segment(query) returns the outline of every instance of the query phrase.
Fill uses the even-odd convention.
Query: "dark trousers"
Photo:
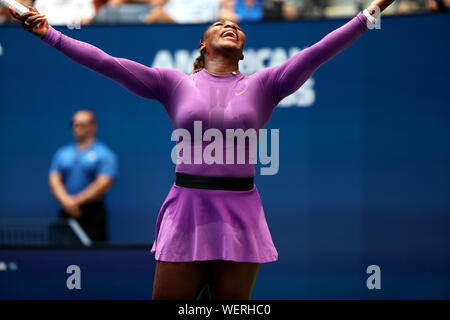
[[[107,212],[102,202],[94,202],[90,203],[86,203],[81,206],[82,216],[75,219],[80,225],[92,241],[105,242],[108,240],[107,233]],[[59,213],[60,218],[66,219],[72,217],[62,209],[61,209]]]

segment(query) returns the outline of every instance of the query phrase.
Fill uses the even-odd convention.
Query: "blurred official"
[[[72,119],[72,129],[75,141],[58,149],[52,160],[49,176],[50,189],[61,206],[60,218],[75,218],[91,239],[92,241],[107,242],[107,214],[103,199],[113,183],[117,173],[117,157],[105,144],[96,139],[97,123],[95,114],[89,110],[80,110],[75,113]]]

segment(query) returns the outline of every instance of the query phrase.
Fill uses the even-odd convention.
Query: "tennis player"
[[[238,62],[244,58],[243,53],[246,37],[238,24],[227,20],[218,21],[207,28],[202,37],[199,46],[200,55],[194,63],[194,72],[188,75],[176,70],[161,68],[151,68],[130,60],[114,57],[91,45],[71,38],[52,28],[36,9],[18,16],[10,9],[11,14],[22,22],[23,27],[37,36],[44,42],[78,63],[115,81],[138,96],[159,101],[164,107],[175,129],[183,128],[193,133],[195,121],[202,121],[203,130],[216,128],[222,132],[227,128],[260,129],[267,123],[274,109],[282,99],[298,90],[307,79],[323,64],[348,47],[369,29],[369,22],[374,23],[379,13],[391,4],[394,0],[375,0],[363,11],[313,45],[301,51],[279,66],[263,69],[250,76],[239,73]],[[155,240],[151,249],[157,261],[153,291],[153,299],[197,299],[204,289],[208,287],[212,299],[249,299],[261,264],[278,260],[278,253],[273,243],[264,214],[259,193],[253,182],[255,172],[254,165],[247,160],[245,164],[207,163],[177,163],[175,180],[157,216]]]

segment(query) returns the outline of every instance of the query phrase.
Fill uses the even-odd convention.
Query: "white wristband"
[[[375,24],[376,24],[377,20],[376,18],[371,15],[370,14],[366,8],[363,12],[364,16],[367,18],[370,23]]]

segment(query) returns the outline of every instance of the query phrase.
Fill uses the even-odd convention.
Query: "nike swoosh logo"
[[[243,90],[243,91],[239,93],[235,93],[236,96],[239,96],[244,93],[247,89]]]

